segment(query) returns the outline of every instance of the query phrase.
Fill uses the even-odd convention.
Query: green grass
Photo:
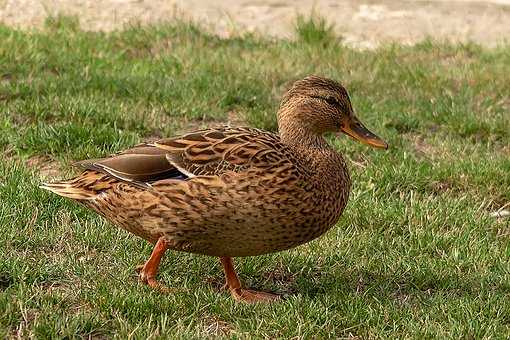
[[[49,338],[75,337],[198,338],[221,336],[240,338],[292,337],[431,338],[507,338],[510,334],[510,219],[496,219],[489,215],[510,202],[510,46],[489,50],[473,45],[452,45],[428,41],[413,47],[390,45],[371,51],[352,50],[339,43],[318,44],[302,30],[297,41],[273,41],[254,36],[221,39],[207,34],[191,24],[182,23],[145,28],[133,27],[114,33],[80,32],[76,20],[64,17],[50,19],[45,30],[26,32],[0,26],[0,250],[0,337]],[[273,305],[237,305],[227,293],[218,291],[224,279],[217,259],[169,251],[162,264],[159,278],[167,285],[181,290],[165,296],[138,283],[133,267],[149,258],[150,244],[108,224],[103,219],[69,201],[43,191],[36,186],[56,167],[61,178],[73,174],[69,164],[74,160],[109,154],[145,139],[167,136],[186,130],[230,121],[275,130],[275,112],[281,94],[292,81],[312,73],[321,74],[344,82],[360,119],[392,146],[387,152],[370,149],[345,138],[332,141],[347,157],[354,181],[351,199],[338,225],[322,238],[293,250],[271,255],[236,260],[240,275],[247,286],[286,294],[287,300]]]
[[[297,41],[307,44],[326,45],[340,41],[335,35],[333,25],[327,22],[325,18],[320,16],[313,10],[310,16],[298,15],[295,24],[295,29]]]

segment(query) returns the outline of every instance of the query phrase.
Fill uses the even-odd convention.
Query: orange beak
[[[379,137],[371,132],[353,115],[344,119],[341,129],[342,132],[359,141],[363,143],[371,146],[377,148],[388,149],[388,144]]]

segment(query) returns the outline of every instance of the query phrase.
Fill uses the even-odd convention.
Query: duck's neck
[[[322,135],[316,133],[312,130],[306,127],[305,122],[286,120],[288,119],[280,119],[278,123],[279,128],[279,132],[280,138],[284,144],[294,147],[308,149],[330,149],[328,144]]]
[[[314,130],[307,126],[307,122],[300,121],[293,116],[287,116],[280,112],[278,121],[280,138],[282,142],[296,151],[295,154],[300,160],[311,172],[311,179],[323,187],[320,192],[335,192],[343,195],[347,195],[350,186],[350,182],[348,169],[342,155],[329,145],[322,135],[314,132]]]

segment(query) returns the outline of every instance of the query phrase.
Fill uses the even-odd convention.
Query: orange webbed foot
[[[165,286],[161,284],[155,279],[161,259],[163,255],[167,249],[167,244],[164,238],[160,238],[157,242],[152,253],[150,258],[144,265],[140,265],[135,268],[139,273],[139,277],[142,282],[162,292],[167,293],[171,291],[170,289]]]
[[[139,270],[139,278],[141,282],[150,286],[150,287],[155,289],[163,293],[169,293],[173,290],[164,285],[158,282],[155,278],[145,271],[143,269],[143,266],[137,266],[137,270]],[[142,268],[139,269],[138,267],[142,267]]]
[[[241,284],[234,269],[232,259],[229,257],[220,257],[224,270],[226,278],[226,285],[222,288],[228,288],[232,296],[236,301],[240,301],[248,303],[256,303],[261,302],[266,303],[281,300],[281,298],[279,295],[266,292],[258,291],[247,289],[241,288]]]

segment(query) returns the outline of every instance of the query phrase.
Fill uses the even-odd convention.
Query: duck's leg
[[[235,271],[231,257],[220,257],[220,260],[223,266],[226,278],[226,286],[229,290],[231,294],[236,301],[243,301],[248,303],[263,302],[269,302],[274,301],[280,299],[279,295],[258,291],[241,288],[241,284]]]
[[[140,280],[153,288],[155,288],[166,291],[168,289],[162,285],[155,279],[161,259],[168,247],[167,241],[162,237],[160,237],[157,242],[148,261],[141,267],[139,274]]]

